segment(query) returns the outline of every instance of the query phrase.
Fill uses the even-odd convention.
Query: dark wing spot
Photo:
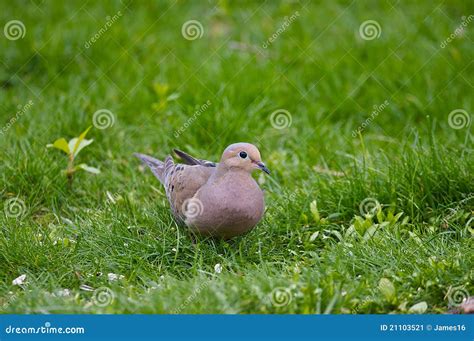
[[[174,185],[171,186],[171,191],[174,191]]]
[[[209,161],[203,161],[203,165],[206,167],[216,167],[216,163]]]

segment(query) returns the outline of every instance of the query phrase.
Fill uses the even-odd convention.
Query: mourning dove
[[[247,143],[234,143],[225,149],[219,163],[197,159],[181,151],[175,149],[174,151],[182,160],[185,164],[175,164],[171,156],[167,156],[164,162],[143,154],[134,154],[147,165],[163,185],[175,219],[201,234],[221,237],[227,239],[245,233],[254,227],[262,218],[264,211],[264,196],[263,192],[251,175],[253,170],[259,169],[269,174],[269,170],[261,160],[260,152],[254,145]]]

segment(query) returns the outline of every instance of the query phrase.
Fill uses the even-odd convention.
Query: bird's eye
[[[247,153],[245,151],[241,151],[239,154],[240,157],[244,159],[247,158]]]

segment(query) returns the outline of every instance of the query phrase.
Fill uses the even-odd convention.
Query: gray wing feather
[[[186,164],[189,165],[198,165],[208,167],[215,167],[218,165],[214,162],[213,162],[206,160],[194,158],[194,157],[180,150],[176,149],[174,149],[175,154]]]
[[[165,160],[161,161],[147,155],[136,153],[134,155],[150,168],[155,176],[160,180],[164,187],[167,198],[170,204],[172,213],[179,221],[184,222],[183,204],[187,199],[192,198],[195,194],[207,181],[215,169],[216,164],[205,160],[199,160],[194,158],[186,153],[174,150],[176,154],[181,157],[186,164],[175,164],[171,156],[167,156]]]
[[[145,164],[148,166],[155,176],[159,179],[161,183],[164,183],[164,164],[163,162],[152,157],[147,155],[138,153],[134,153],[133,155],[138,158]]]

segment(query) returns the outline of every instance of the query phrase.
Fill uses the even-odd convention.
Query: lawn
[[[474,160],[473,156],[474,6],[470,1],[265,1],[196,1],[116,2],[24,0],[1,7],[0,19],[0,149],[0,312],[9,313],[442,313],[456,309],[465,297],[474,295]],[[135,151],[163,158],[177,147],[197,157],[217,161],[226,145],[241,141],[257,144],[272,175],[254,174],[266,194],[265,218],[248,234],[226,241],[195,236],[173,221],[162,185],[132,156]],[[100,169],[100,175],[78,170],[69,181],[64,172],[69,162],[65,153],[45,146],[60,138],[75,138],[92,125],[86,138],[95,140],[78,154],[76,162]]]

